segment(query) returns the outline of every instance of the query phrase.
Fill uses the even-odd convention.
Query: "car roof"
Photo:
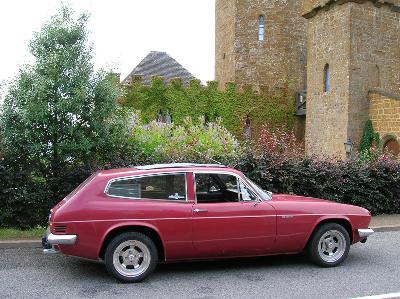
[[[224,165],[220,164],[208,164],[188,163],[171,163],[169,164],[157,164],[141,166],[135,166],[134,168],[141,170],[161,169],[170,168],[183,168],[202,167],[211,167],[216,168],[214,167],[223,168],[228,168]]]
[[[209,164],[187,163],[171,163],[169,164],[160,164],[144,165],[136,166],[129,168],[122,168],[105,170],[98,172],[102,175],[129,175],[139,173],[155,173],[165,171],[165,170],[170,171],[178,171],[183,170],[187,171],[202,170],[214,170],[212,171],[221,170],[225,170],[229,171],[238,172],[234,169],[221,164]]]

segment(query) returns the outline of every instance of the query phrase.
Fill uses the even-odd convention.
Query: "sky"
[[[39,31],[42,25],[65,3],[72,7],[78,15],[81,12],[88,12],[90,16],[88,27],[90,32],[89,39],[93,44],[95,69],[104,68],[121,73],[121,79],[125,78],[136,65],[151,51],[163,51],[168,53],[192,73],[196,77],[204,82],[214,79],[214,0],[74,0],[64,1],[58,0],[0,0],[0,36],[1,40],[0,71],[0,82],[3,86],[3,94],[5,83],[17,74],[18,70],[26,63],[32,63],[33,59],[28,50],[28,44],[35,31]]]

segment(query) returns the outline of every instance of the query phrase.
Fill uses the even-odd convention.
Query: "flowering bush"
[[[204,118],[199,118],[197,122],[192,121],[189,117],[185,119],[183,125],[179,125],[169,124],[153,121],[146,125],[141,124],[139,117],[133,116],[133,120],[131,125],[132,141],[143,153],[147,157],[156,162],[205,162],[209,163],[213,161],[230,164],[240,156],[239,143],[231,133],[225,128],[221,124],[220,120],[205,125]]]
[[[255,150],[259,152],[267,152],[272,155],[278,159],[290,158],[293,159],[300,159],[304,157],[304,147],[302,143],[297,140],[293,131],[288,131],[282,128],[277,128],[271,129],[271,125],[264,125],[261,129],[258,137],[254,146]]]

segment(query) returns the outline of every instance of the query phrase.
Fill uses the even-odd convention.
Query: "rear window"
[[[110,196],[137,199],[173,200],[180,201],[186,201],[186,185],[185,174],[165,174],[159,175],[129,178],[123,178],[111,181],[107,189],[106,194]]]
[[[95,172],[84,181],[70,193],[62,200],[66,201],[73,197],[76,194],[84,187],[95,178],[98,173],[99,172]]]

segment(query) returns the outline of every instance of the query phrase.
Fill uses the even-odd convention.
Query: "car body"
[[[145,278],[158,262],[173,262],[187,260],[226,258],[298,253],[308,249],[313,260],[323,266],[334,266],[342,262],[347,255],[350,245],[365,240],[373,231],[368,228],[371,218],[369,211],[360,207],[300,196],[272,194],[261,189],[238,170],[220,165],[202,164],[182,164],[153,165],[122,169],[107,170],[96,172],[53,208],[49,217],[49,230],[43,241],[46,253],[60,252],[64,254],[94,260],[104,260],[109,271],[121,281],[139,281]],[[146,263],[144,272],[137,271],[146,256],[151,260],[151,267]],[[314,248],[309,248],[313,242]]]

